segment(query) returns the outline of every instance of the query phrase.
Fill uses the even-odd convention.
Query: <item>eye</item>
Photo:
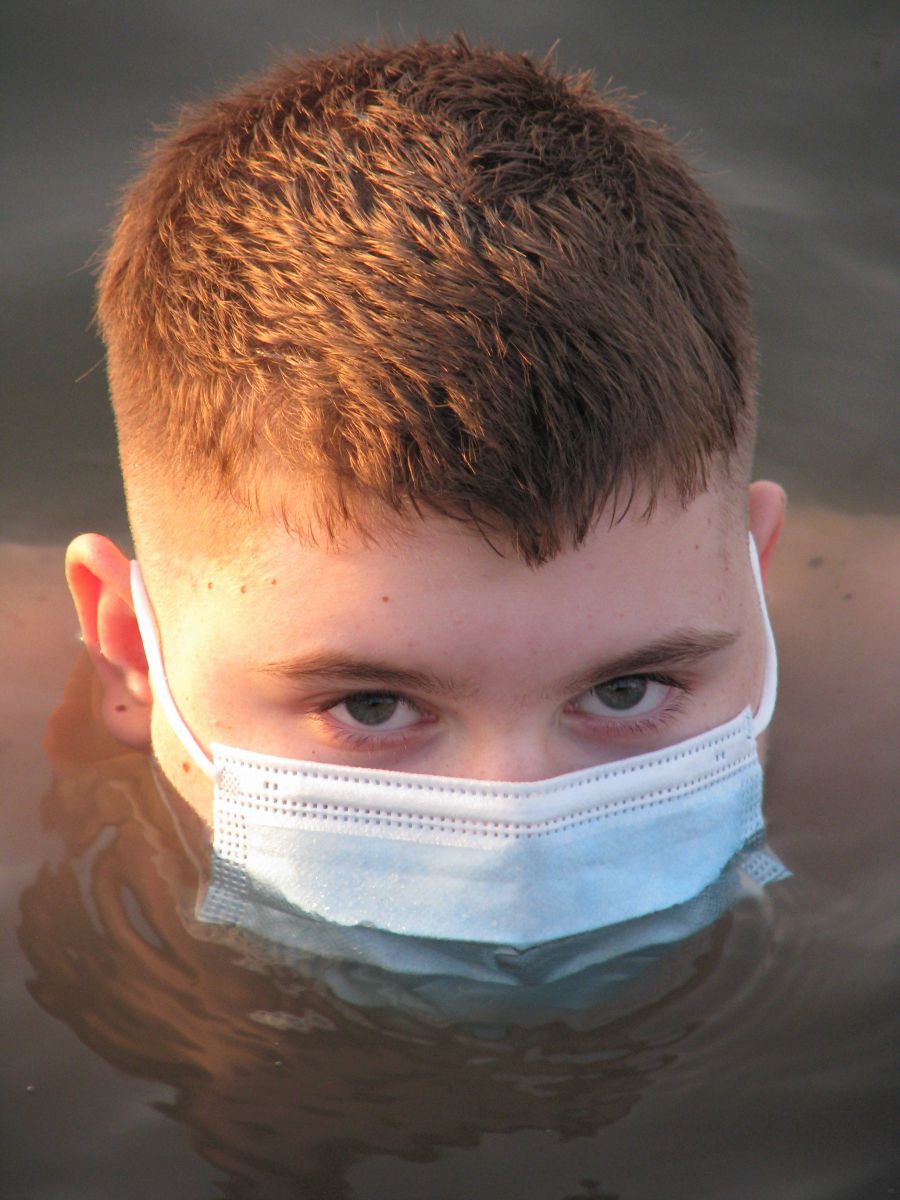
[[[621,716],[631,718],[643,716],[655,712],[664,702],[672,689],[670,682],[644,675],[621,676],[598,685],[582,695],[574,704],[578,711],[589,715],[610,718]]]
[[[420,719],[421,713],[412,703],[397,694],[386,692],[361,692],[346,696],[326,710],[332,718],[352,729],[361,727],[387,732],[405,729]]]

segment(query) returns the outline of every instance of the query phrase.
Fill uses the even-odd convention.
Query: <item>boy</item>
[[[104,718],[121,741],[153,751],[164,775],[215,835],[211,919],[242,923],[249,906],[275,908],[256,928],[282,937],[295,910],[406,934],[528,945],[686,904],[760,831],[754,743],[772,708],[774,665],[754,559],[765,574],[781,525],[785,496],[774,483],[749,483],[755,423],[754,354],[747,289],[721,216],[663,137],[596,93],[586,79],[560,77],[545,63],[471,48],[461,39],[303,60],[184,118],[127,195],[101,278],[99,309],[139,570],[98,534],[75,539],[66,566],[85,641],[104,684]]]

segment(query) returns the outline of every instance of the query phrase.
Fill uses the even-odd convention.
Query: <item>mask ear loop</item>
[[[754,737],[759,736],[769,725],[775,706],[777,691],[777,651],[766,602],[757,548],[751,532],[749,536],[750,559],[763,623],[765,643],[765,665],[763,685],[757,708],[753,718],[752,729]]]
[[[150,681],[155,701],[159,703],[171,728],[183,747],[203,774],[215,781],[221,772],[208,757],[188,727],[177,707],[169,689],[163,662],[156,623],[138,562],[133,559],[130,565],[130,579],[133,605],[148,664]]]

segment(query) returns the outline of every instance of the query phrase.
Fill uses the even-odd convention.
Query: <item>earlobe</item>
[[[749,526],[758,550],[762,579],[766,579],[771,560],[783,523],[786,506],[786,495],[783,488],[774,482],[764,480],[752,482],[749,489]]]
[[[83,639],[100,678],[103,690],[103,716],[108,729],[117,739],[137,749],[150,749],[150,721],[152,702],[145,655],[132,605],[128,560],[110,540],[97,534],[79,535],[69,546],[66,555],[66,575],[81,627]]]

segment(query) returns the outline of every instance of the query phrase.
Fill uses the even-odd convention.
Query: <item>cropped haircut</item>
[[[286,62],[261,80],[185,113],[149,156],[143,173],[126,193],[99,283],[99,321],[105,341],[125,477],[193,480],[254,507],[265,479],[295,479],[311,486],[317,522],[331,531],[379,504],[397,511],[432,509],[501,535],[533,565],[582,540],[607,502],[624,509],[639,493],[650,511],[664,488],[686,503],[710,484],[712,470],[753,442],[755,359],[747,286],[721,213],[661,131],[632,117],[619,98],[599,95],[587,75],[562,75],[549,61],[474,47],[458,36],[448,42],[359,48]]]

